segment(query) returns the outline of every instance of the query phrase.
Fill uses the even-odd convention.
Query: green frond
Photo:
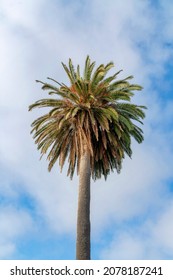
[[[40,83],[44,85],[45,83],[39,80],[34,80],[38,83]]]
[[[136,84],[132,84],[128,86],[128,89],[131,90],[142,90],[143,88],[143,87]]]
[[[134,126],[132,122],[131,122],[129,118],[124,117],[124,116],[119,114],[119,119],[120,125],[124,127],[125,125],[125,129],[129,129],[127,130],[129,131],[133,130],[133,126]],[[124,128],[123,129],[124,131]]]
[[[124,82],[126,80],[130,80],[134,78],[134,76],[132,75],[129,76],[124,79]]]
[[[63,85],[54,79],[49,77],[46,78],[56,83],[60,86],[61,86]]]
[[[117,125],[118,124],[113,125],[112,130],[110,131],[115,132],[116,137],[119,141],[121,139],[122,135],[123,132],[120,124]]]
[[[43,107],[56,107],[56,108],[62,105],[62,101],[61,100],[53,99],[42,99],[38,101],[37,101],[33,104],[29,106],[29,111],[36,107],[40,108]]]
[[[79,96],[83,95],[83,81],[79,79],[78,78],[73,86],[75,87],[76,92],[78,96],[81,95]]]
[[[95,71],[92,76],[91,81],[91,90],[94,91],[96,85],[98,85],[98,83],[102,81],[105,75],[105,71],[104,66],[102,63]]]
[[[38,126],[42,123],[48,120],[49,118],[49,114],[46,114],[38,118],[34,121],[33,122],[31,125],[33,127],[37,129],[37,125]]]
[[[92,72],[94,68],[95,64],[95,62],[92,62],[92,64],[89,56],[87,56],[85,63],[84,72],[84,76],[83,74],[84,81],[90,81]]]
[[[107,86],[109,86],[110,85],[111,87],[110,83],[115,80],[117,76],[122,70],[119,71],[112,76],[109,77],[103,80],[103,83]]]
[[[92,72],[95,66],[95,62],[92,62],[89,67],[89,74],[87,78],[88,81],[90,81]]]
[[[87,80],[88,82],[90,75],[89,69],[90,67],[90,59],[89,55],[88,55],[85,62],[84,75],[84,80]]]
[[[81,66],[77,65],[77,74],[76,72],[77,76],[77,80],[80,80],[80,76],[81,78],[80,73],[80,67]]]
[[[111,68],[115,67],[114,66],[114,63],[112,61],[108,63],[105,67],[106,74]]]
[[[119,80],[111,84],[109,88],[111,91],[114,90],[118,90],[127,89],[129,85],[129,82],[128,82],[124,80]]]
[[[142,129],[135,125],[134,126],[132,131],[130,131],[130,135],[139,143],[140,143],[144,140],[143,133]]]
[[[72,178],[76,168],[78,174],[80,170],[80,159],[87,145],[90,155],[91,174],[94,180],[104,176],[106,179],[110,172],[115,169],[119,173],[122,167],[122,162],[125,156],[132,157],[131,138],[140,143],[144,140],[142,129],[135,123],[143,124],[142,121],[145,117],[145,106],[137,105],[131,103],[131,98],[136,90],[141,91],[143,87],[129,82],[134,76],[129,76],[124,79],[117,80],[117,78],[121,70],[112,75],[108,76],[108,71],[114,67],[113,61],[105,65],[102,64],[95,68],[95,61],[92,62],[88,55],[85,61],[83,76],[80,73],[80,65],[75,68],[70,58],[67,66],[63,62],[62,65],[69,79],[69,84],[60,83],[52,78],[48,78],[53,84],[36,80],[49,95],[55,94],[57,98],[47,98],[39,100],[29,106],[29,111],[36,108],[50,108],[49,112],[45,114],[33,121],[31,132],[41,156],[47,154],[48,166],[49,172],[58,161],[61,169],[62,169],[67,158],[68,160],[68,175]]]
[[[110,107],[106,108],[106,109],[108,113],[111,117],[111,119],[113,119],[115,121],[119,121],[119,115],[115,109],[111,107]]]
[[[132,96],[134,95],[127,91],[120,91],[116,90],[118,91],[114,90],[116,91],[111,92],[110,95],[112,99],[114,102],[118,102],[119,100],[122,101],[120,100],[130,101],[131,97]]]
[[[63,107],[65,107],[64,103],[62,102],[61,104],[61,101],[59,107],[57,107],[49,111],[49,117],[53,117],[52,118],[57,116],[60,112],[62,112]]]
[[[74,78],[66,65],[62,62],[62,65],[65,71],[68,76],[71,83],[72,85],[75,81],[74,80]]]
[[[43,90],[53,90],[53,92],[58,92],[59,91],[58,88],[50,84],[46,83],[44,83],[44,85],[42,87]]]
[[[71,77],[73,78],[73,82],[74,84],[77,78],[77,74],[76,73],[71,59],[69,59],[69,66]]]
[[[121,103],[116,105],[118,112],[127,117],[138,121],[138,122],[142,123],[140,119],[144,119],[145,117],[144,109],[146,109],[146,107],[144,106],[138,106],[133,104],[125,103]]]

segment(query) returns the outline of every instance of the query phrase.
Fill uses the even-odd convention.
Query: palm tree
[[[68,66],[63,63],[61,63],[69,79],[69,85],[58,82],[52,78],[48,78],[51,82],[46,82],[36,81],[42,84],[42,90],[48,90],[48,95],[55,95],[55,98],[42,99],[29,106],[29,110],[42,107],[51,107],[50,111],[37,119],[32,124],[34,136],[35,141],[41,153],[41,156],[48,152],[47,158],[49,162],[48,169],[50,171],[58,159],[61,170],[65,161],[68,157],[68,170],[67,174],[72,178],[76,167],[79,178],[79,192],[78,203],[77,226],[76,258],[81,260],[90,259],[90,183],[91,177],[95,180],[99,178],[103,175],[106,179],[108,174],[115,169],[120,172],[125,154],[131,157],[132,153],[131,146],[131,136],[140,144],[143,140],[143,130],[135,124],[145,117],[144,110],[147,107],[135,105],[130,103],[134,90],[142,90],[141,86],[128,83],[134,76],[129,76],[124,79],[117,80],[117,77],[121,70],[108,77],[107,76],[108,71],[115,65],[111,62],[106,65],[102,64],[94,70],[96,63],[91,61],[88,55],[85,62],[83,77],[80,73],[80,65],[75,69],[70,58]]]

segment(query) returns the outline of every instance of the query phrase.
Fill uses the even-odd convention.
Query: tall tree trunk
[[[76,259],[79,260],[90,260],[90,179],[91,175],[90,166],[90,158],[89,154],[87,150],[84,151],[86,152],[82,155],[80,163],[79,178],[79,183],[78,204],[77,225],[77,232],[76,251]]]

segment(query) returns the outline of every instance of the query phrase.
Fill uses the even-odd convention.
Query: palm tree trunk
[[[79,185],[78,204],[77,225],[77,232],[76,251],[76,259],[79,260],[90,260],[90,179],[91,175],[90,168],[90,156],[87,150],[84,151],[86,152],[82,155],[80,163],[79,178]]]

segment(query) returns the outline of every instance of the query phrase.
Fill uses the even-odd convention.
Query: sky
[[[98,64],[114,61],[116,71],[123,69],[119,78],[134,75],[133,82],[142,85],[144,89],[136,93],[133,102],[148,107],[143,128],[145,140],[142,144],[132,143],[133,152],[132,159],[125,157],[121,174],[112,173],[106,181],[102,179],[92,183],[91,213],[92,243],[92,259],[173,259],[173,172],[172,168],[173,156],[173,89],[173,5],[172,0],[106,0],[106,6],[104,0],[0,0],[0,74],[1,78],[0,89],[0,259],[75,259],[76,214],[77,208],[78,178],[75,174],[73,181],[66,177],[66,165],[61,174],[58,163],[49,174],[47,167],[46,157],[39,161],[40,155],[30,133],[32,120],[44,113],[40,110],[28,111],[28,106],[40,98],[47,98],[47,93],[41,90],[40,84],[35,83],[36,78],[45,82],[48,76],[54,78],[60,82],[68,82],[60,62],[68,63],[70,57],[75,64],[83,65],[87,54]]]

